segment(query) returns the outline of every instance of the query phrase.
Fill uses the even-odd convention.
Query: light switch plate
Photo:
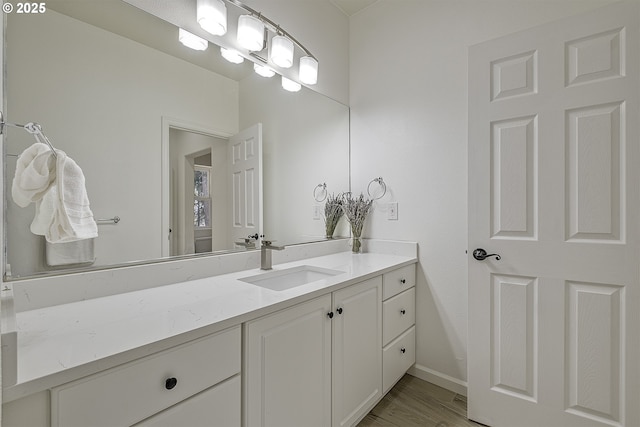
[[[398,202],[390,202],[387,207],[388,207],[387,212],[388,210],[388,220],[398,220]]]
[[[318,220],[322,219],[322,212],[323,206],[318,204],[315,204],[313,207],[313,220]]]

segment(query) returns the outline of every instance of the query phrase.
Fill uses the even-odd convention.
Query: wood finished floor
[[[455,393],[410,375],[405,375],[376,406],[357,426],[362,427],[475,427],[482,426],[467,419],[467,404],[466,397]]]

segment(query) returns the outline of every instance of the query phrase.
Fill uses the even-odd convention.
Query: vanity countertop
[[[374,253],[353,254],[348,251],[276,265],[274,271],[302,265],[309,265],[341,271],[345,273],[283,291],[274,291],[243,282],[238,279],[262,273],[259,268],[131,292],[21,312],[16,315],[18,334],[18,361],[17,384],[3,389],[3,401],[9,401],[53,387],[175,346],[336,290],[400,267],[417,262],[417,257]]]

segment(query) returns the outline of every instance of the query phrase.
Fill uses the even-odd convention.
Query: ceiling
[[[355,14],[369,6],[375,3],[380,0],[329,0],[349,17]]]

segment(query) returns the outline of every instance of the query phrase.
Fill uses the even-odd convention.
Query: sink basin
[[[239,280],[261,287],[276,291],[282,291],[344,273],[343,271],[329,269],[305,265],[281,270],[275,270],[257,275],[238,279]]]

